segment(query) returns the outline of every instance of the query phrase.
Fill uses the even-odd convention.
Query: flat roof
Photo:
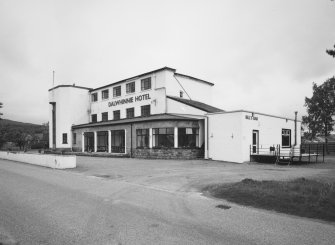
[[[214,86],[214,83],[209,82],[201,79],[197,78],[187,75],[186,75],[179,73],[175,73],[176,76],[180,76],[188,78],[201,82],[208,84],[212,86]]]
[[[71,87],[76,88],[89,90],[89,91],[93,89],[91,88],[86,87],[71,85],[60,85],[56,86],[48,90],[49,91],[51,91],[60,87]]]
[[[96,127],[114,125],[127,124],[132,123],[154,121],[178,120],[189,120],[196,121],[200,119],[198,119],[190,117],[176,115],[174,114],[169,114],[165,113],[167,114],[156,114],[145,117],[140,117],[128,118],[117,120],[99,121],[101,122],[90,123],[77,125],[73,125],[72,128],[75,129],[92,127]]]
[[[153,73],[159,72],[165,70],[169,70],[173,72],[177,71],[176,70],[176,69],[168,67],[164,67],[151,71],[138,75],[128,78],[112,83],[108,84],[109,85],[104,85],[104,86],[93,89],[90,91],[95,91],[101,89],[114,85],[125,82],[129,80],[131,80],[135,79],[139,77],[146,76]]]
[[[279,116],[263,113],[261,113],[253,111],[246,110],[240,109],[242,110],[227,111],[219,112],[207,113],[207,115],[223,114],[234,113],[244,112],[245,113],[252,113],[260,115],[272,117],[277,118],[288,120],[295,121],[295,119],[293,119],[285,117]],[[298,122],[302,122],[301,120],[297,120]]]

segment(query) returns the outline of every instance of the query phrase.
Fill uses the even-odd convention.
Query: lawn
[[[228,184],[211,185],[204,188],[203,191],[217,198],[221,198],[233,202],[244,205],[256,207],[304,217],[315,218],[330,221],[335,221],[335,183],[325,183],[314,180],[300,178],[290,181],[258,181],[251,179],[245,179],[240,182]]]

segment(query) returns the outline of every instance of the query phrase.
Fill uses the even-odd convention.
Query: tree
[[[326,50],[327,54],[328,54],[334,58],[335,58],[335,46],[334,44],[334,49],[332,50],[333,49]]]
[[[307,111],[308,115],[303,117],[303,123],[308,129],[308,133],[305,135],[312,139],[319,135],[325,135],[326,146],[328,142],[327,136],[328,137],[331,131],[333,130],[334,122],[333,116],[335,115],[335,77],[332,77],[319,86],[313,83],[313,94],[311,98],[305,97],[305,106],[307,107]]]
[[[0,102],[0,108],[4,107],[3,106],[3,104],[4,103]],[[0,111],[0,121],[1,119],[2,114],[3,115]]]

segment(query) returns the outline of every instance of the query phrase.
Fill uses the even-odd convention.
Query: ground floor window
[[[125,153],[125,130],[112,130],[111,133],[111,152],[114,153]]]
[[[67,133],[63,133],[62,136],[62,142],[63,144],[67,144]]]
[[[137,147],[141,148],[148,147],[149,147],[149,129],[138,129],[136,130],[137,140]]]
[[[97,134],[97,151],[100,152],[108,152],[108,131],[98,131]]]
[[[199,147],[199,129],[197,128],[178,128],[178,147],[185,148],[192,148]]]
[[[76,140],[77,142],[76,137],[76,133],[73,133],[73,144],[76,144]]]
[[[154,128],[153,131],[153,147],[174,147],[174,128]]]
[[[291,130],[289,129],[282,129],[282,147],[286,147],[287,148],[291,147]]]

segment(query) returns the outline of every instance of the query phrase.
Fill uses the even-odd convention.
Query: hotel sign
[[[248,120],[253,120],[258,121],[258,117],[246,115],[245,118]]]
[[[145,94],[141,95],[129,97],[125,99],[121,99],[113,101],[108,102],[108,106],[110,107],[119,105],[131,103],[140,101],[145,100],[149,100],[151,99],[150,94]]]

